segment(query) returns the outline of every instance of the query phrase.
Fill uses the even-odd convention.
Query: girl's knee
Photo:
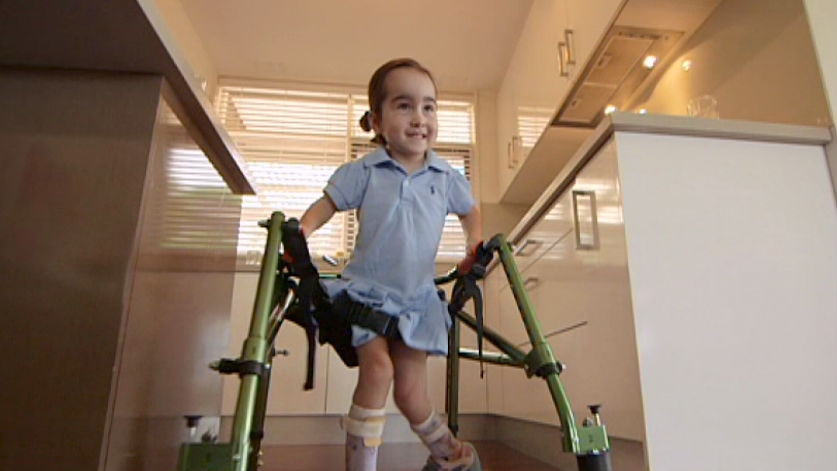
[[[368,352],[360,357],[359,368],[359,373],[362,379],[366,381],[373,381],[381,384],[385,383],[388,385],[392,382],[394,375],[394,367],[391,359],[386,351],[372,353]]]

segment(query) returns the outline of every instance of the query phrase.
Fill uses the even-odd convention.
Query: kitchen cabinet
[[[642,421],[635,345],[622,341],[619,333],[633,330],[625,260],[625,240],[619,211],[620,198],[615,153],[606,149],[579,172],[574,181],[532,228],[521,237],[520,241],[543,240],[548,246],[539,252],[536,260],[525,260],[520,263],[520,270],[543,332],[552,346],[558,360],[568,367],[563,377],[577,417],[585,417],[587,404],[601,403],[624,411],[617,416],[626,418],[608,423],[612,435],[639,440],[642,436]],[[557,417],[545,384],[537,379],[526,379],[522,371],[504,371],[503,394],[503,413],[516,418],[557,425]],[[528,338],[506,280],[499,289],[500,330],[513,344],[528,344]],[[576,212],[581,217],[593,217],[578,206],[579,193],[595,200],[596,222],[596,250],[578,248],[579,239],[585,243],[583,234],[577,236],[583,224],[574,224]],[[605,374],[610,368],[625,372],[615,377]],[[501,270],[495,270],[488,277],[505,277]]]
[[[571,210],[570,238],[563,226],[556,226],[551,245],[522,270],[522,276],[539,279],[530,291],[534,309],[558,360],[567,366],[561,377],[578,421],[586,415],[587,404],[603,404],[602,416],[615,442],[642,443],[646,460],[635,469],[675,469],[689,462],[689,469],[717,469],[721,459],[724,468],[762,469],[801,463],[805,469],[830,469],[834,458],[820,452],[837,438],[830,423],[837,414],[837,406],[823,399],[837,394],[832,360],[837,354],[832,332],[837,331],[837,245],[837,216],[824,147],[832,139],[828,129],[823,128],[622,113],[607,116],[508,237],[515,245],[528,238],[562,203]],[[513,369],[501,370],[499,399],[491,403],[497,415],[554,426],[558,421],[544,383]],[[515,341],[521,336],[502,298],[505,274],[495,266],[485,283],[498,290],[498,303],[485,305],[490,318],[499,317],[500,333]],[[717,453],[730,448],[729,435],[716,433],[731,422],[748,424],[748,433],[734,438],[734,453]],[[792,414],[775,414],[779,398],[792,401]],[[802,423],[815,434],[795,434]]]
[[[530,204],[543,189],[589,133],[589,129],[569,128],[546,136],[544,131],[567,96],[575,80],[622,6],[623,0],[597,0],[590,2],[575,0],[536,0],[533,4],[497,96],[497,140],[499,161],[500,199],[505,203]],[[562,140],[568,150],[558,155],[547,155],[536,150],[556,140]],[[566,47],[568,54],[564,56],[562,46]]]
[[[569,85],[568,79],[561,76],[558,58],[558,43],[562,40],[567,22],[566,0],[534,0],[497,96],[498,155],[501,160],[500,165],[501,193],[526,157],[526,149],[534,145],[534,141],[549,121],[560,99]],[[526,136],[521,135],[521,131],[526,131]]]
[[[573,32],[573,45],[572,52],[575,56],[575,66],[571,72],[576,73],[583,69],[590,56],[604,36],[619,13],[626,0],[567,0],[567,28]]]

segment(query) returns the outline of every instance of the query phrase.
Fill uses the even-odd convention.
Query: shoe
[[[457,459],[455,462],[441,463],[436,462],[432,457],[428,457],[427,463],[425,465],[422,469],[422,471],[482,471],[482,468],[477,451],[472,444],[466,442],[462,445],[465,449],[470,450],[470,455],[473,456],[473,461],[470,465],[461,463],[462,458]]]

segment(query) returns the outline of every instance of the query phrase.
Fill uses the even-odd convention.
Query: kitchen
[[[827,131],[834,126],[829,114],[833,115],[834,72],[837,68],[826,66],[833,63],[833,41],[827,41],[834,30],[833,16],[812,14],[813,9],[823,7],[816,2],[691,1],[662,3],[634,0],[625,3],[601,0],[593,8],[579,8],[571,2],[534,1],[502,84],[493,99],[487,99],[484,109],[496,111],[488,117],[477,116],[478,131],[483,130],[479,143],[480,171],[479,192],[486,220],[486,233],[505,232],[520,246],[538,230],[537,224],[553,207],[566,209],[563,213],[554,212],[556,223],[571,215],[573,205],[561,201],[560,195],[570,188],[570,180],[582,181],[585,162],[603,162],[593,158],[602,150],[628,158],[630,149],[621,147],[632,144],[640,147],[670,145],[659,149],[677,149],[679,144],[654,140],[659,134],[671,134],[673,139],[708,139],[680,141],[691,146],[721,145],[732,135],[735,141],[755,141],[753,150],[734,149],[743,155],[770,153],[779,148],[805,146],[801,160],[811,161],[810,148],[828,147],[833,163],[833,145]],[[769,239],[746,261],[764,270],[785,273],[784,278],[757,279],[761,282],[779,283],[783,289],[796,288],[792,292],[801,299],[810,299],[824,283],[834,282],[833,271],[820,265],[832,259],[833,239],[833,209],[823,206],[823,189],[829,185],[822,177],[828,175],[828,170],[811,165],[806,174],[794,174],[796,185],[776,185],[783,190],[762,203],[781,208],[780,217],[753,220],[767,233],[781,233],[785,239]],[[639,260],[656,263],[653,252],[642,252],[644,259],[629,255],[624,241],[613,246],[605,236],[621,233],[623,240],[635,215],[638,222],[646,221],[645,231],[634,234],[637,244],[648,239],[652,247],[661,241],[650,228],[659,227],[660,220],[626,206],[620,212],[616,187],[601,185],[603,177],[593,175],[575,197],[583,199],[591,191],[605,191],[594,200],[599,209],[608,211],[598,213],[598,233],[578,234],[579,241],[598,243],[599,250],[570,250],[594,261],[582,263],[582,272],[589,276],[590,263],[610,276],[617,276],[622,285],[613,284],[614,293],[629,304],[619,325],[629,328],[639,301],[647,298],[649,291],[636,291],[641,280],[658,280],[646,269],[634,264]],[[545,437],[540,445],[516,443],[519,448],[546,460],[561,460],[553,456],[542,456],[552,450],[550,437],[557,433],[548,419],[543,423],[530,419],[543,413],[544,402],[531,401],[532,409],[522,408],[531,405],[504,401],[496,392],[510,397],[531,387],[523,378],[507,380],[505,371],[498,375],[489,370],[488,381],[480,393],[462,398],[467,411],[482,411],[497,417],[502,426],[497,433],[528,437]],[[644,413],[639,394],[665,394],[666,389],[653,379],[641,379],[637,369],[641,369],[637,344],[629,342],[625,350],[617,350],[609,354],[630,361],[635,374],[617,378],[629,397],[625,400],[608,397],[603,410],[605,421],[613,424],[613,431],[628,450],[642,449],[646,437],[639,420],[633,420]],[[171,21],[150,2],[140,3],[145,14],[163,23],[157,25],[157,33],[170,43],[176,40],[174,63],[161,68],[166,77],[181,74],[181,81],[170,79],[174,94],[187,102],[185,112],[194,122],[189,124],[207,136],[217,136],[219,125],[212,118],[211,103],[200,93],[200,83],[183,72],[199,65],[186,42],[165,28],[165,21]],[[762,340],[776,334],[775,329],[787,327],[797,347],[790,349],[800,355],[783,360],[768,356],[774,362],[787,368],[776,372],[779,381],[792,365],[787,362],[798,360],[811,367],[821,367],[832,352],[813,332],[833,332],[833,295],[826,294],[820,304],[806,302],[807,315],[798,321],[813,331],[792,329],[780,318],[772,320],[770,335],[755,338]],[[818,423],[834,416],[834,411],[824,403],[792,404],[794,418],[782,417],[785,422],[776,422],[777,418],[768,423],[753,422],[753,417],[765,417],[759,408],[743,410],[740,418],[757,430],[780,429],[774,437],[759,437],[763,440],[785,440],[789,448],[807,449],[785,430],[798,430],[797,420],[810,419]],[[749,252],[738,245],[728,245],[738,236],[751,233],[732,230],[743,221],[734,217],[763,206],[745,206],[748,199],[726,187],[709,187],[717,190],[716,198],[729,197],[732,215],[706,220],[706,224],[729,224],[728,238],[719,239],[724,243],[712,253],[725,256]],[[608,46],[645,54],[642,48],[657,47],[656,39],[649,39],[653,34],[672,42],[650,70],[638,64],[636,58],[620,75],[615,72],[605,77],[597,77],[597,70],[619,65],[621,55],[608,53]],[[218,151],[216,164],[232,187],[246,192],[246,179],[236,172],[235,153],[230,144],[218,137],[205,145]],[[772,265],[786,258],[765,256],[763,251],[776,249],[776,245],[793,243],[808,247],[824,247],[818,254],[819,260],[804,251],[786,265]],[[640,469],[644,466],[665,469],[669,467],[670,455],[653,449],[653,443],[649,442],[647,450],[639,452],[639,457],[649,462],[634,464]],[[557,337],[556,350],[563,361],[568,362],[567,382],[575,369],[558,347],[561,341],[577,336],[586,336],[597,325],[593,316],[577,319],[588,322],[587,326]],[[206,404],[217,404],[217,397],[211,398],[190,384],[191,397],[180,397],[169,409],[174,416],[197,397]],[[636,201],[646,201],[654,211],[677,211],[676,204],[694,204],[695,200],[669,199],[670,207],[665,206],[651,195],[634,193]],[[824,392],[835,390],[833,374],[826,373],[808,397],[799,391],[799,400],[832,397]],[[797,286],[793,281],[809,271],[812,266],[823,268],[819,283],[813,286]],[[788,169],[777,155],[773,174],[763,173],[760,185],[776,181],[777,174],[788,174]],[[694,445],[709,434],[702,424],[695,424],[694,436],[683,434],[683,441]],[[520,122],[533,122],[542,128],[550,124],[543,133],[525,136],[520,133]],[[731,456],[726,464],[711,466],[698,460],[689,465],[679,464],[678,468],[692,469],[711,467],[722,469],[742,456]],[[488,323],[507,329],[505,314],[488,308]],[[205,327],[216,334],[225,332],[223,315],[215,313],[215,323]],[[10,57],[8,49],[4,54],[4,66],[18,66],[28,64],[21,56]],[[788,214],[800,219],[791,219],[799,230],[783,232],[781,223]],[[60,344],[72,352],[84,336],[80,333],[78,338],[68,337]],[[780,452],[781,446],[770,446],[758,457],[748,456],[754,462]],[[10,197],[5,201],[15,201],[17,185],[12,183],[14,171],[7,174],[10,182],[6,187]],[[726,406],[717,408],[732,425],[738,419],[735,408],[727,411]],[[702,168],[671,168],[659,175],[675,176]],[[630,189],[643,187],[622,174],[625,199]],[[37,51],[36,59],[49,66],[52,59],[45,48]],[[670,423],[655,415],[658,425],[664,434],[671,435]],[[826,431],[817,426],[817,440],[810,441],[812,447],[829,437]],[[792,397],[796,390],[787,385],[773,394]],[[757,299],[762,297],[755,284],[741,287]],[[23,328],[27,304],[22,302],[11,306],[23,307],[17,328]],[[576,386],[582,408],[589,392],[583,387]],[[740,441],[725,442],[746,450],[751,444],[739,436]],[[701,274],[732,269],[709,264]],[[666,11],[664,6],[687,7],[689,14]],[[20,339],[5,342],[12,352],[21,349]],[[711,214],[712,205],[683,207]],[[620,390],[605,380],[593,378],[606,390]],[[695,110],[700,98],[706,96],[708,106],[699,111]],[[700,404],[700,392],[694,391],[693,396],[681,398]],[[107,333],[117,339],[118,323],[109,327]],[[548,254],[548,249],[559,245],[543,243],[540,255]],[[807,348],[823,355],[810,358],[803,355]],[[588,199],[588,210],[577,215],[590,217],[593,199]],[[620,109],[611,115],[603,114],[609,104]],[[167,421],[161,437],[174,435]],[[10,255],[7,259],[10,267],[23,260]],[[666,443],[669,450],[678,450],[684,443]],[[764,384],[753,380],[751,387],[761,390],[767,389]],[[746,121],[742,129],[733,129],[732,121]],[[830,462],[810,461],[811,466],[827,467]],[[721,332],[726,321],[717,318],[716,331]],[[591,335],[584,345],[596,345],[597,336]],[[708,441],[703,445],[720,448],[720,441]],[[650,320],[663,323],[665,318],[657,317],[656,311],[647,311],[655,314]],[[90,426],[90,436],[101,432],[100,427]],[[615,402],[617,407],[609,416],[608,402]],[[23,419],[11,422],[26,431]],[[3,124],[4,133],[17,128],[9,124]],[[532,270],[541,269],[536,264],[537,255],[532,257]],[[143,408],[127,412],[143,417]],[[493,274],[485,283],[498,283],[497,276]],[[619,168],[612,165],[605,169],[611,175]],[[102,19],[117,22],[125,19],[117,16]],[[17,155],[19,148],[7,146],[12,155]],[[648,187],[660,190],[667,188],[660,182],[655,186]],[[626,283],[628,270],[639,270],[638,274],[630,271],[630,284]],[[18,391],[12,394],[12,402],[24,393]],[[717,406],[717,398],[708,397],[711,406]],[[809,408],[822,406],[824,411],[815,413]],[[614,458],[618,459],[619,443],[614,446]],[[721,337],[722,342],[735,343],[733,338]],[[631,167],[623,160],[624,171],[641,167]],[[88,63],[75,68],[96,69]],[[14,115],[9,113],[4,123],[11,123]],[[177,339],[166,337],[165,341],[176,345]],[[547,231],[546,237],[558,238],[553,231]],[[725,292],[725,296],[738,301],[742,299]],[[702,174],[706,182],[713,182],[709,174]],[[33,373],[24,382],[36,380],[37,375]],[[669,232],[670,241],[693,239],[679,239]],[[136,65],[121,63],[126,71]],[[228,294],[230,281],[226,279],[223,283]],[[668,372],[664,363],[656,372]],[[610,330],[598,331],[603,336],[611,335]],[[678,219],[681,224],[702,224]],[[727,155],[728,150],[718,150],[718,156]],[[805,380],[794,371],[791,378]],[[744,173],[731,175],[747,175],[747,168],[736,170]],[[625,263],[616,269],[614,259]],[[822,225],[809,227],[812,219]],[[12,40],[4,39],[3,44],[17,44]],[[485,291],[501,293],[502,289],[498,284],[498,289]],[[188,365],[179,364],[185,371],[191,371]],[[540,278],[545,283],[549,279],[545,273]],[[728,283],[736,281],[731,270],[732,280],[724,278]],[[201,341],[192,340],[197,350]],[[616,135],[614,143],[608,144],[610,137]],[[6,207],[7,214],[19,214]],[[661,172],[664,167],[648,167]],[[796,253],[785,247],[783,253]],[[733,373],[723,369],[726,378]],[[684,387],[691,383],[681,378]],[[814,206],[825,212],[813,212]],[[688,259],[694,265],[701,260]],[[771,401],[763,401],[767,405],[776,406]],[[99,31],[107,32],[110,28],[102,27]],[[700,232],[693,232],[692,237],[699,237]],[[669,272],[673,282],[676,272]],[[650,406],[646,395],[644,407]],[[832,97],[829,109],[827,94]],[[819,178],[814,186],[812,176]],[[493,304],[502,306],[503,299]],[[752,365],[759,373],[768,374]],[[824,311],[832,316],[820,316]],[[47,400],[62,400],[48,396]],[[97,411],[108,408],[99,405]],[[550,77],[561,77],[557,82]],[[223,343],[214,347],[223,349]],[[833,459],[827,455],[818,458]],[[67,18],[74,14],[66,11]],[[809,458],[816,461],[815,453]],[[559,329],[566,325],[556,324]]]

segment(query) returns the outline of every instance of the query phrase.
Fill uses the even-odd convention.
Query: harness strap
[[[368,329],[386,338],[397,339],[400,335],[398,328],[398,318],[382,312],[350,299],[347,298],[345,306],[347,319],[351,324]]]
[[[473,299],[477,326],[476,330],[478,349],[478,355],[480,362],[480,378],[484,377],[483,350],[483,337],[484,327],[483,304],[482,292],[477,283],[482,274],[470,272],[457,280],[452,291],[451,301],[448,307],[449,312],[454,318],[460,312],[468,300]]]
[[[474,303],[476,322],[476,329],[478,348],[478,354],[480,362],[480,377],[484,377],[485,370],[483,360],[483,342],[484,324],[482,292],[477,282],[485,276],[486,268],[493,259],[493,252],[499,249],[499,240],[496,236],[487,243],[480,243],[476,250],[476,260],[469,271],[457,279],[452,291],[451,302],[448,307],[450,315],[454,317],[462,310],[467,301],[472,299]]]

